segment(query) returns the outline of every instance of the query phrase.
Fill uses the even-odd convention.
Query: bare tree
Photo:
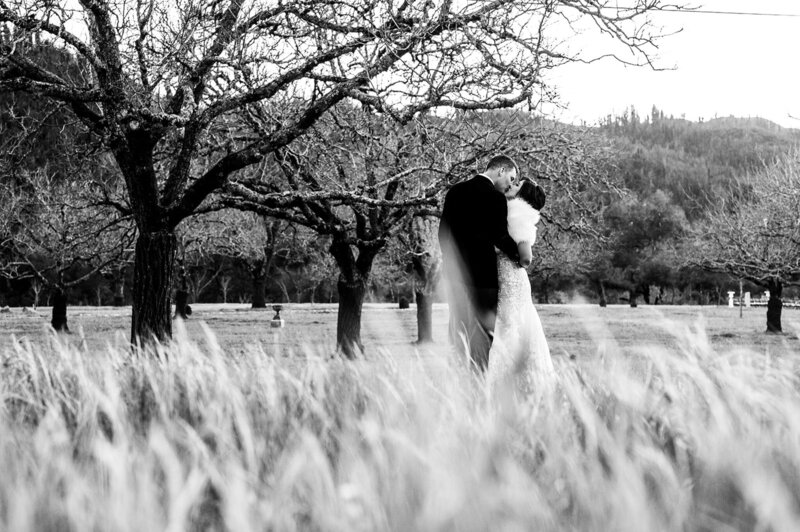
[[[23,91],[64,104],[115,157],[138,230],[133,287],[132,339],[163,338],[170,335],[169,297],[176,245],[175,228],[236,172],[259,163],[303,134],[328,108],[350,97],[404,120],[421,111],[442,106],[469,109],[509,107],[546,93],[542,72],[575,60],[588,61],[610,55],[631,63],[648,63],[655,46],[647,15],[664,7],[663,0],[636,0],[623,7],[613,0],[481,0],[395,3],[388,0],[355,0],[347,5],[327,0],[272,2],[265,0],[137,0],[132,3],[114,0],[3,0],[0,4],[0,21],[8,25],[0,53],[0,91]],[[80,58],[81,72],[69,78],[36,61],[16,43],[34,33]],[[611,48],[594,55],[572,51],[564,43],[576,27],[609,35]],[[268,131],[254,137],[237,137],[230,120],[260,107],[272,117]]]
[[[57,178],[43,170],[30,175],[18,174],[18,182],[5,184],[0,195],[7,202],[8,214],[6,221],[11,230],[8,245],[12,251],[12,260],[0,265],[0,275],[12,278],[31,278],[36,283],[50,290],[53,303],[51,324],[56,331],[68,331],[67,318],[67,290],[79,284],[125,258],[125,253],[133,242],[134,230],[130,221],[116,211],[98,203],[91,191],[86,192],[83,181]]]
[[[34,293],[33,309],[35,309],[39,306],[40,294],[42,290],[43,286],[41,282],[38,278],[33,278],[31,284],[31,288]]]
[[[432,311],[433,300],[442,274],[442,259],[441,250],[438,245],[438,217],[422,214],[411,218],[405,230],[399,233],[398,238],[405,257],[413,275],[415,298],[417,310],[417,343],[433,342]]]
[[[416,124],[400,128],[394,121],[349,105],[344,105],[331,112],[308,131],[304,139],[277,153],[273,164],[267,164],[259,175],[235,181],[227,190],[226,204],[299,224],[330,238],[329,250],[335,259],[340,273],[338,285],[339,305],[337,339],[344,352],[351,356],[361,347],[360,333],[361,311],[375,257],[386,245],[389,238],[400,228],[415,206],[434,203],[439,186],[430,176],[431,159],[420,151],[421,143],[418,134],[415,141],[410,141],[411,133],[417,134]]]
[[[246,267],[252,278],[252,308],[266,308],[265,292],[270,282],[279,287],[278,278],[289,275],[287,267],[303,261],[309,247],[314,247],[311,241],[317,237],[311,231],[301,229],[294,223],[249,212],[230,209],[213,209],[195,218],[194,223],[186,225],[180,233],[188,252],[187,259],[195,258],[193,267],[187,262],[187,275],[193,269],[202,276],[209,262],[216,260],[218,266],[240,263]],[[215,277],[206,280],[220,279],[224,272],[220,269]],[[285,286],[281,289],[286,292]]]
[[[705,222],[694,228],[693,246],[686,254],[688,263],[711,271],[727,273],[737,278],[745,279],[769,290],[767,313],[767,332],[781,332],[782,292],[785,286],[800,286],[800,176],[800,155],[793,153],[774,164],[741,179],[749,193],[745,199],[738,201],[723,197],[717,198]]]
[[[216,282],[229,266],[226,259],[231,256],[235,243],[230,236],[239,227],[224,213],[216,212],[196,217],[191,224],[185,224],[177,229],[177,263],[178,267],[177,284],[175,295],[175,315],[186,320],[191,313],[190,301],[198,302],[202,293]]]
[[[233,277],[229,274],[224,274],[219,277],[219,285],[222,292],[223,298],[223,303],[227,305],[228,299],[228,294],[230,289],[230,285],[233,279]]]
[[[280,274],[278,265],[289,263],[292,255],[300,251],[306,239],[298,233],[297,229],[292,223],[249,212],[226,210],[218,214],[225,217],[225,234],[229,243],[225,251],[228,257],[243,263],[250,274],[252,283],[251,294],[252,309],[266,308],[266,293],[270,283],[275,282]]]

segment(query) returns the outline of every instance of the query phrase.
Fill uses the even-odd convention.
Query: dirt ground
[[[783,316],[785,335],[765,335],[765,308],[746,308],[741,319],[738,308],[703,306],[642,306],[635,308],[619,305],[602,308],[596,305],[573,304],[568,305],[541,305],[537,307],[554,356],[584,359],[612,349],[630,353],[653,345],[675,349],[687,341],[698,342],[705,336],[714,348],[722,352],[743,348],[775,356],[800,353],[800,310],[785,308]],[[331,351],[335,343],[336,304],[284,304],[281,313],[286,325],[278,330],[269,326],[274,310],[253,310],[243,304],[194,304],[193,314],[186,324],[187,332],[191,339],[205,339],[204,324],[211,330],[224,350],[233,355],[251,352],[257,345],[270,356],[289,356],[310,346],[317,351]],[[434,345],[416,346],[416,313],[414,304],[407,311],[388,304],[364,304],[362,334],[367,355],[384,348],[394,355],[438,356],[447,351],[447,305],[434,305]],[[125,347],[130,324],[130,307],[69,307],[70,341],[89,348],[91,352],[103,351],[108,345]],[[10,347],[13,337],[37,343],[46,342],[50,308],[40,307],[36,312],[16,308],[0,315],[0,350]]]

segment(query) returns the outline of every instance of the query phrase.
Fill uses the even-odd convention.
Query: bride
[[[489,354],[487,381],[491,390],[512,386],[523,394],[532,393],[539,395],[552,386],[555,374],[550,352],[538,314],[532,302],[530,281],[526,269],[532,262],[532,249],[537,233],[537,224],[540,218],[539,212],[545,202],[545,194],[541,187],[528,179],[523,179],[519,184],[510,188],[506,194],[508,200],[508,231],[518,246],[521,268],[504,254],[498,254],[498,273],[499,295],[493,342]]]

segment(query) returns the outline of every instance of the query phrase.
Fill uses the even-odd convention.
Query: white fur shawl
[[[518,198],[514,198],[508,201],[508,231],[510,235],[516,243],[525,242],[534,243],[537,235],[537,225],[540,219],[540,213],[526,202]]]

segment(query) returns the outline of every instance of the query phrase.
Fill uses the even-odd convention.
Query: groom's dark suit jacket
[[[498,277],[496,247],[513,259],[518,260],[517,245],[507,232],[507,204],[504,195],[495,189],[493,184],[486,176],[478,175],[454,186],[446,193],[438,235],[443,254],[445,272],[451,281],[464,285],[465,289],[474,292],[478,306],[485,308],[496,308],[497,302]]]

